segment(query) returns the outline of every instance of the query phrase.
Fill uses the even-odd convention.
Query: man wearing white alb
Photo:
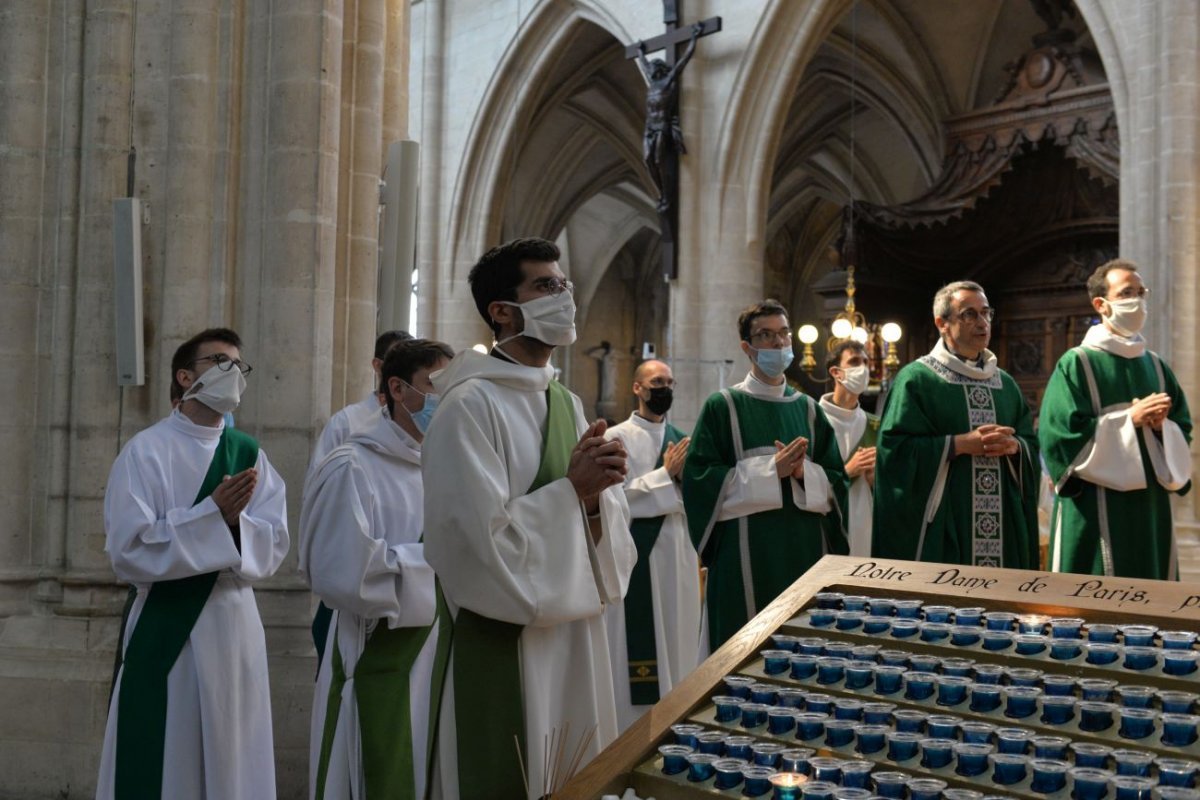
[[[827,372],[835,383],[833,391],[821,397],[819,404],[835,434],[849,484],[847,523],[847,533],[850,555],[866,557],[871,554],[875,450],[881,418],[865,411],[859,401],[869,384],[870,376],[865,347],[854,339],[846,339],[832,347],[826,362]]]
[[[110,704],[96,797],[103,799],[130,797],[182,800],[251,800],[275,796],[273,739],[264,631],[250,582],[273,575],[289,550],[284,485],[254,438],[224,426],[223,415],[237,408],[250,366],[240,360],[240,339],[231,329],[208,329],[182,344],[172,359],[173,379],[180,385],[182,401],[169,416],[133,437],[120,453],[111,470],[105,496],[106,548],[117,576],[137,589],[123,632],[121,663]]]
[[[421,443],[438,400],[428,376],[446,365],[454,354],[446,344],[413,338],[397,344],[387,353],[380,375],[388,398],[373,424],[360,428],[318,465],[309,481],[300,523],[300,570],[333,615],[314,694],[310,740],[310,797],[331,800],[425,796],[431,747],[428,732],[438,710],[452,621],[438,598],[433,570],[425,560],[421,539],[424,528]]]
[[[699,560],[688,531],[679,482],[690,439],[665,419],[673,400],[674,378],[670,367],[662,361],[649,360],[636,367],[632,389],[639,406],[629,419],[606,431],[606,437],[621,439],[628,454],[629,468],[624,487],[632,519],[631,532],[639,555],[623,603],[610,605],[607,614],[619,725],[623,731],[696,667],[699,659],[701,622]]]

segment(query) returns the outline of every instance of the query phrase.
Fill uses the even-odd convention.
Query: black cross
[[[694,30],[697,26],[680,27],[679,0],[663,0],[663,17],[665,33],[625,47],[625,59],[637,59],[642,53],[641,47],[646,54],[663,51],[662,61],[671,69],[680,64],[679,45],[690,45],[694,36],[698,38],[720,32],[722,25],[721,17],[712,17],[697,24],[700,32]],[[661,162],[656,162],[661,173],[661,195],[658,199],[661,234],[661,260],[664,277],[669,280],[677,277],[676,237],[678,214],[678,153],[674,147],[667,147],[661,154]],[[668,116],[678,120],[677,87],[674,91],[675,103]],[[655,168],[648,163],[652,177],[655,178]],[[691,55],[685,52],[684,60]]]

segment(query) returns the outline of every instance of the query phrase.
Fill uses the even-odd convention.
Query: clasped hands
[[[1129,415],[1135,427],[1149,426],[1152,430],[1161,431],[1165,420],[1171,408],[1172,403],[1169,395],[1159,392],[1140,399],[1135,398],[1129,409]]]
[[[622,484],[627,472],[627,454],[620,439],[605,439],[604,434],[608,426],[603,419],[593,422],[584,432],[571,454],[566,475],[589,514],[593,514],[598,508],[599,494],[609,487]]]
[[[985,424],[967,433],[955,436],[955,455],[962,455],[996,457],[1016,455],[1020,449],[1019,441],[1015,436],[1015,428],[996,424]]]
[[[213,491],[211,495],[227,525],[232,528],[238,526],[241,512],[247,507],[256,487],[258,474],[257,469],[252,467],[242,471],[233,476],[225,475],[219,485]]]
[[[786,445],[779,440],[775,441],[776,452],[774,458],[777,474],[780,479],[790,477],[803,481],[804,462],[808,444],[808,439],[804,437],[797,437]]]

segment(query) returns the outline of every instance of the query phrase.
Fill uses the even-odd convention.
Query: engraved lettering
[[[1137,590],[1132,586],[1118,588],[1107,586],[1099,578],[1075,584],[1076,588],[1069,595],[1075,597],[1084,597],[1092,599],[1114,602],[1119,606],[1129,603],[1148,604],[1150,601],[1146,594],[1145,590]]]
[[[1018,586],[1018,591],[1032,593],[1038,593],[1044,589],[1048,584],[1043,580],[1043,576],[1036,576]]]
[[[848,575],[852,577],[860,577],[875,580],[882,580],[902,582],[912,575],[912,571],[905,571],[890,567],[881,567],[873,561],[859,563]]]
[[[948,585],[964,589],[968,594],[977,589],[990,589],[995,585],[997,579],[974,576],[963,574],[958,568],[949,568],[938,573],[929,583],[936,585]]]
[[[1200,595],[1191,595],[1185,599],[1177,609],[1173,613],[1190,608],[1200,607]]]

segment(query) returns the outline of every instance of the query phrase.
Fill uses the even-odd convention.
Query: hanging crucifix
[[[698,38],[720,32],[722,19],[715,16],[686,28],[679,28],[679,0],[662,0],[666,33],[625,47],[626,59],[636,58],[647,82],[646,119],[643,141],[643,158],[652,181],[658,191],[657,206],[661,231],[661,254],[664,277],[669,280],[677,277],[676,239],[678,212],[679,155],[686,153],[679,118],[679,82],[681,73],[694,53]],[[660,50],[665,51],[662,58],[647,59],[645,54]],[[686,42],[687,46],[682,56],[678,56],[678,47]]]

